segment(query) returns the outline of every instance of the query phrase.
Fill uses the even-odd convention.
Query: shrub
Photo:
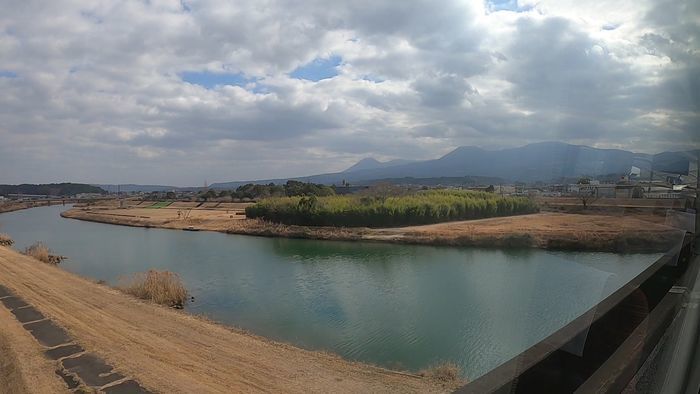
[[[50,250],[47,246],[40,242],[37,242],[32,245],[26,248],[24,252],[25,255],[32,257],[40,261],[48,264],[53,262],[50,256]]]
[[[461,379],[460,374],[460,370],[458,366],[454,363],[450,362],[445,362],[433,366],[421,371],[421,376],[422,375],[428,378],[445,384],[458,382]]]
[[[246,208],[246,215],[250,218],[258,218],[280,223],[297,225],[366,227],[385,227],[434,223],[453,220],[466,220],[538,212],[538,207],[531,199],[520,197],[503,197],[492,193],[456,190],[429,190],[407,195],[382,198],[367,196],[283,197],[268,198]]]
[[[151,300],[156,303],[176,308],[183,308],[187,298],[188,293],[180,278],[177,274],[167,271],[150,270],[144,273],[137,273],[122,282],[118,288],[122,291],[141,299]]]
[[[15,243],[14,242],[8,235],[1,233],[0,234],[0,246],[4,246],[9,247],[13,245]]]
[[[57,265],[66,258],[63,256],[51,254],[51,250],[41,242],[37,242],[32,245],[26,248],[25,249],[24,254],[28,256],[32,257],[42,262],[53,265]]]

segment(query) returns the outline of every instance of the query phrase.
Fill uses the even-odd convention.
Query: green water
[[[465,376],[474,379],[522,351],[572,320],[635,276],[660,256],[656,255],[618,255],[606,253],[578,253],[535,250],[506,251],[471,248],[457,248],[262,238],[217,233],[124,227],[60,218],[59,213],[68,207],[55,206],[19,211],[0,215],[0,231],[12,235],[19,250],[36,241],[44,242],[57,253],[70,257],[61,266],[68,271],[114,283],[122,276],[152,268],[169,270],[179,273],[196,300],[185,308],[194,313],[201,313],[221,322],[244,328],[254,333],[311,349],[325,349],[349,359],[365,361],[391,367],[416,370],[441,361],[453,361],[462,367]]]

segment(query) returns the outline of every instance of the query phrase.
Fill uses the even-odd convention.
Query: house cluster
[[[521,195],[552,197],[567,197],[587,195],[597,198],[626,198],[681,199],[694,196],[697,179],[697,168],[695,162],[691,162],[687,174],[673,174],[658,172],[640,175],[639,171],[633,171],[629,174],[613,181],[609,179],[604,181],[593,179],[581,179],[576,182],[568,183],[564,182],[559,183],[532,185],[516,184],[514,194]]]

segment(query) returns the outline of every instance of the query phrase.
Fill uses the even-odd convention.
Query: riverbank
[[[9,248],[0,247],[0,283],[62,327],[86,350],[101,357],[123,375],[131,376],[148,389],[159,392],[315,392],[444,392],[454,388],[418,376],[347,361],[326,353],[308,351],[222,326],[188,314],[134,299],[104,285],[100,285],[56,267],[40,263]],[[14,386],[29,384],[30,391],[42,388],[41,392],[57,392],[52,367],[43,361],[37,364],[43,367],[38,372],[34,364],[16,361],[0,369],[0,377],[8,376]],[[27,353],[38,360],[43,360],[38,346],[16,320],[0,316],[0,323],[12,326],[6,329],[1,324],[0,349],[8,348],[17,355]],[[33,376],[39,376],[41,386],[31,387]]]
[[[664,217],[656,215],[615,215],[556,213],[549,212],[526,215],[475,220],[450,222],[429,225],[382,229],[298,226],[277,224],[251,219],[233,211],[213,210],[192,211],[187,219],[181,218],[175,209],[147,209],[139,208],[117,209],[76,208],[63,212],[62,217],[129,226],[218,231],[232,234],[346,241],[371,241],[416,244],[507,248],[511,247],[627,253],[660,252],[668,250],[683,236],[682,232],[663,224]]]
[[[12,201],[10,202],[6,202],[0,203],[0,213],[12,212],[19,210],[26,209],[38,206],[45,206],[49,204],[45,202],[37,202],[39,203],[31,202],[18,202]]]
[[[26,209],[38,207],[52,206],[59,205],[64,205],[73,203],[75,200],[70,199],[66,199],[54,200],[43,200],[23,201],[19,201],[7,200],[0,203],[0,214],[10,212]]]

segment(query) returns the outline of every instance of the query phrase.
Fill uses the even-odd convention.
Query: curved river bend
[[[473,379],[487,372],[563,326],[624,284],[657,259],[659,255],[618,255],[607,253],[581,253],[534,250],[503,251],[499,250],[264,238],[216,233],[126,227],[60,218],[59,213],[67,207],[52,206],[0,214],[0,231],[10,234],[19,250],[40,240],[57,253],[69,257],[61,266],[68,271],[116,284],[120,277],[152,268],[170,270],[180,274],[195,299],[186,310],[262,335],[310,349],[325,349],[348,359],[359,360],[394,368],[417,370],[442,361],[452,361],[461,366],[466,377]]]

